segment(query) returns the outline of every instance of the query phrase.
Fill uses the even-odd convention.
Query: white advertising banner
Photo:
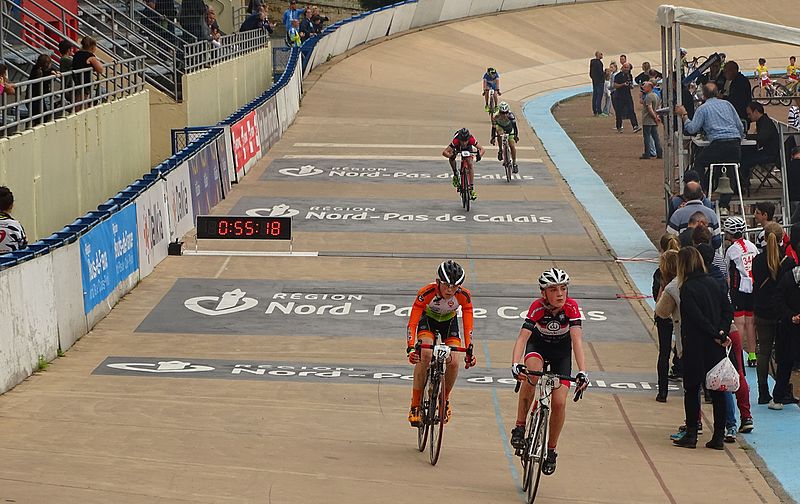
[[[181,240],[183,236],[193,228],[195,216],[191,199],[189,170],[188,163],[184,162],[166,176],[166,196],[168,212],[169,234],[169,240],[172,242]]]
[[[168,217],[169,213],[166,198],[166,182],[160,180],[136,198],[136,209],[137,231],[139,242],[139,265],[140,279],[146,278],[160,262],[167,257],[170,238]]]
[[[80,242],[75,242],[55,249],[51,252],[53,267],[55,295],[55,304],[58,328],[58,339],[61,350],[66,351],[80,338],[88,332],[83,302],[81,274]]]
[[[360,18],[352,23],[353,27],[353,31],[348,44],[347,51],[366,42],[368,33],[369,34],[371,25],[375,16],[374,14]]]

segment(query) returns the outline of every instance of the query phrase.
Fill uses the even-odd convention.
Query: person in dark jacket
[[[777,127],[773,121],[766,113],[763,105],[753,100],[747,107],[747,115],[749,120],[756,123],[756,138],[757,145],[754,147],[750,146],[742,148],[740,176],[744,182],[745,187],[749,185],[751,169],[756,165],[772,164],[780,166],[781,143]]]
[[[800,221],[800,147],[795,147],[791,152],[791,158],[787,163],[787,181],[790,205],[790,222],[793,224]]]
[[[765,227],[765,237],[766,245],[763,252],[757,255],[753,261],[752,271],[754,283],[753,289],[754,311],[757,339],[757,374],[759,395],[757,404],[767,404],[773,399],[769,393],[768,376],[769,367],[775,342],[778,322],[780,315],[777,298],[778,294],[777,288],[781,263],[786,255],[782,247],[784,231],[780,225],[771,221]]]
[[[733,318],[733,312],[726,294],[717,281],[706,273],[703,258],[698,250],[692,247],[685,247],[679,251],[678,276],[681,285],[680,294],[681,329],[683,342],[684,405],[687,422],[686,427],[686,435],[674,442],[678,447],[695,448],[697,441],[697,425],[694,420],[700,417],[699,393],[708,371],[726,357],[725,347],[730,345],[730,340],[727,335]],[[724,393],[719,391],[711,391],[713,407],[714,435],[705,447],[723,450],[726,416],[726,406]]]
[[[769,404],[769,409],[782,409],[784,404],[794,404],[799,402],[794,396],[790,382],[792,369],[800,342],[800,266],[796,252],[800,243],[800,224],[793,224],[790,233],[791,250],[787,250],[787,254],[780,266],[778,277],[777,295],[776,299],[779,316],[778,328],[775,340],[775,356],[777,367],[775,375],[775,385],[772,392],[773,399]]]
[[[739,65],[734,61],[729,61],[724,64],[723,71],[725,78],[723,97],[733,105],[741,119],[745,121],[749,121],[747,115],[746,109],[752,98],[750,80],[739,71]]]
[[[658,335],[658,357],[657,361],[658,391],[656,398],[657,402],[666,402],[668,391],[669,369],[669,360],[673,347],[672,340],[674,327],[672,319],[668,317],[663,318],[656,315],[654,319]],[[679,249],[678,242],[674,234],[666,233],[660,238],[660,248],[662,253],[659,262],[659,268],[654,272],[652,290],[654,299],[657,303],[666,287],[676,275],[676,254]]]
[[[43,99],[43,95],[49,94],[52,89],[52,80],[47,80],[29,85],[29,87],[32,109],[33,123],[34,125],[53,120],[52,114],[42,114],[48,110],[49,106],[52,102],[52,97]],[[40,54],[37,59],[29,75],[29,80],[41,79],[45,77],[58,76],[61,74],[53,68],[52,60],[49,54]]]
[[[602,100],[604,92],[605,78],[605,74],[602,61],[603,53],[599,51],[596,51],[595,56],[590,62],[589,71],[589,75],[592,82],[592,107],[593,115],[598,117],[602,112]]]

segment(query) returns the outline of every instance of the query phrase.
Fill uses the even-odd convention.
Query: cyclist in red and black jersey
[[[477,151],[475,161],[479,161],[485,152],[485,148],[481,146],[467,128],[461,128],[456,134],[452,141],[444,150],[442,155],[449,159],[450,165],[453,172],[453,186],[459,189],[459,180],[456,165],[456,157],[458,153],[464,150]],[[474,187],[473,166],[470,158],[468,176],[471,199],[475,200],[477,196]]]
[[[512,432],[511,446],[520,449],[524,447],[526,417],[531,408],[538,377],[530,376],[532,384],[527,381],[521,371],[527,369],[541,371],[548,367],[550,372],[571,377],[572,352],[580,370],[577,374],[576,385],[580,391],[589,386],[582,344],[581,314],[577,302],[568,296],[569,275],[563,270],[553,268],[543,272],[539,278],[541,296],[532,303],[515,344],[512,359],[512,375],[522,382],[519,396],[516,425]],[[565,409],[570,382],[564,380],[561,387],[554,389],[551,398],[550,434],[548,439],[547,456],[541,468],[545,475],[553,474],[556,467],[556,447],[565,419]]]

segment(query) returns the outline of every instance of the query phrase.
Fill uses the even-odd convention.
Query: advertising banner
[[[255,109],[257,122],[258,124],[259,140],[262,153],[266,153],[270,149],[269,138],[269,133],[268,114],[265,102]]]
[[[189,167],[187,163],[183,163],[182,165],[175,169],[166,176],[166,195],[169,219],[169,239],[173,242],[179,240],[189,231],[194,227],[194,215],[193,206],[191,202],[190,189]]]
[[[168,212],[166,200],[166,183],[160,180],[136,198],[136,209],[137,231],[139,243],[139,264],[140,278],[144,278],[150,274],[156,266],[168,255],[169,227],[167,220]]]
[[[211,209],[218,204],[222,198],[220,177],[215,142],[210,142],[189,159],[189,173],[191,186],[193,211],[195,215],[204,215],[209,214]]]
[[[261,156],[259,141],[258,126],[255,111],[252,111],[239,121],[231,126],[231,134],[235,163],[236,178],[237,182],[245,175],[250,168]]]
[[[136,204],[124,208],[80,237],[81,253],[81,266],[84,303],[84,312],[88,313],[114,291],[117,285],[137,270],[139,266],[137,225],[136,218]]]
[[[277,106],[276,97],[272,96],[265,104],[269,133],[269,144],[271,148],[277,144],[281,136],[281,132]]]
[[[215,145],[217,152],[217,157],[219,164],[219,169],[222,193],[223,198],[227,197],[231,189],[232,183],[232,178],[236,176],[233,170],[233,165],[232,152],[229,148],[230,136],[226,131],[215,140]]]

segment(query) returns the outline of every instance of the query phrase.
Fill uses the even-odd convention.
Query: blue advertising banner
[[[195,215],[207,215],[213,207],[217,205],[222,198],[222,191],[218,163],[216,157],[216,144],[211,142],[200,150],[196,155],[189,159],[188,163],[193,207]]]
[[[84,302],[84,311],[88,314],[96,306],[112,293],[119,283],[138,270],[139,266],[137,223],[136,204],[130,204],[80,237],[82,279]]]

